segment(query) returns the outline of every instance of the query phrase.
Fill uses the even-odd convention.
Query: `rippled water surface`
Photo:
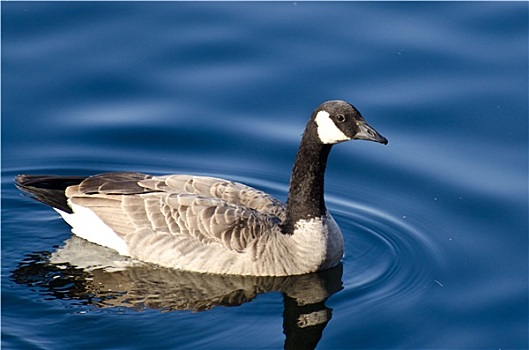
[[[421,349],[474,348],[528,348],[528,270],[528,7],[527,3],[414,3],[304,3],[178,3],[2,2],[2,349],[301,348]],[[317,274],[282,278],[204,276],[135,263],[75,237],[53,210],[21,196],[12,183],[16,173],[87,174],[116,170],[132,170],[156,174],[191,173],[229,178],[262,189],[284,201],[301,132],[313,109],[327,99],[344,99],[355,104],[369,123],[390,140],[388,146],[358,141],[334,146],[326,174],[326,203],[344,233],[346,254],[340,267]],[[105,268],[109,260],[120,267]]]

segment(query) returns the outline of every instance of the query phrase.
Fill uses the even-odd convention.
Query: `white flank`
[[[129,255],[128,247],[124,240],[122,239],[91,210],[81,206],[69,203],[75,213],[70,214],[54,208],[61,216],[72,228],[72,233],[91,242],[116,250],[120,255]]]
[[[327,144],[335,144],[341,142],[346,141],[351,139],[342,132],[335,124],[331,119],[329,113],[325,111],[319,111],[316,116],[315,121],[318,127],[318,136],[322,143]]]

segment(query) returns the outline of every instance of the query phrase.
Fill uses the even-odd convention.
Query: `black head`
[[[350,140],[357,139],[367,140],[377,142],[384,144],[388,143],[387,139],[381,135],[374,129],[366,123],[364,119],[355,107],[345,101],[337,100],[333,100],[322,103],[312,114],[311,121],[315,123],[318,138],[321,143],[326,144],[334,144]]]

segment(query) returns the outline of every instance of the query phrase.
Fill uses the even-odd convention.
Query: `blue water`
[[[523,2],[434,2],[240,3],[2,2],[2,349],[300,348],[341,349],[497,349],[528,348],[528,4]],[[218,176],[244,182],[285,200],[291,168],[303,127],[315,106],[328,99],[344,99],[354,104],[377,130],[389,139],[388,146],[359,141],[334,146],[326,175],[326,203],[344,233],[346,255],[341,266],[326,273],[280,279],[215,278],[146,266],[84,270],[74,260],[57,263],[52,257],[67,256],[68,248],[82,246],[87,258],[113,257],[111,252],[72,238],[68,227],[51,209],[21,196],[12,183],[18,173],[89,174],[117,170],[132,170],[156,174],[189,173]]]

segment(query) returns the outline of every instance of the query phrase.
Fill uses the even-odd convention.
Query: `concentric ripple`
[[[406,302],[411,302],[427,288],[441,283],[435,280],[435,271],[440,262],[440,255],[432,241],[428,239],[427,235],[419,229],[407,223],[405,218],[398,218],[378,209],[349,201],[333,198],[329,203],[334,217],[341,227],[345,242],[344,273],[343,279],[345,290],[337,298],[354,298],[357,302],[370,304],[374,301],[378,304],[397,300],[400,305]]]

